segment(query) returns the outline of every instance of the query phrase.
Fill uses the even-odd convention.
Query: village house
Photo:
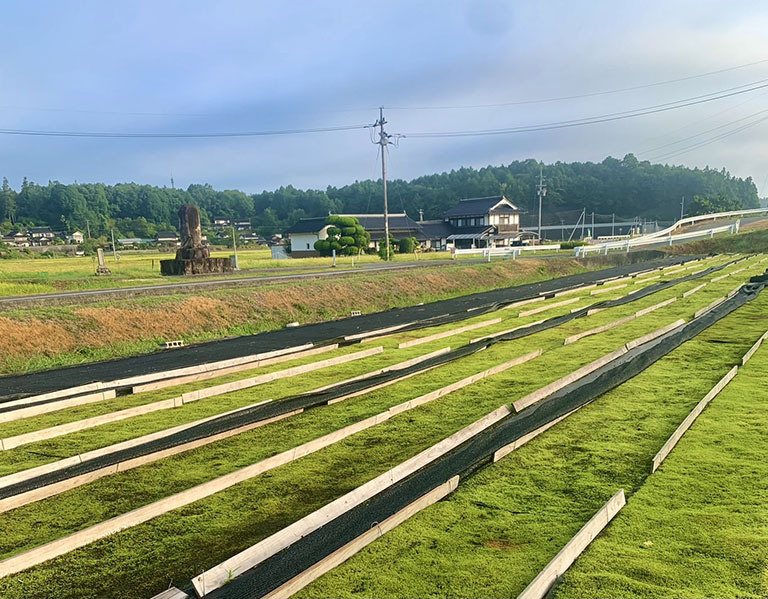
[[[36,246],[50,245],[57,235],[48,227],[30,227],[28,231],[29,241],[31,245]]]
[[[520,210],[502,195],[489,197],[464,199],[446,212],[442,220],[415,221],[403,213],[389,214],[389,233],[396,239],[414,237],[423,249],[431,249],[442,251],[453,248],[471,248],[507,246],[520,243],[522,235],[519,219]],[[315,242],[328,237],[326,217],[303,218],[287,230],[291,242],[292,256],[298,257],[317,256],[314,246]],[[341,214],[355,217],[371,236],[371,247],[377,249],[384,238],[384,214]]]

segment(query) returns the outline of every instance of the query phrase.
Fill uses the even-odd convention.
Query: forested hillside
[[[159,230],[176,229],[176,211],[182,203],[193,203],[200,207],[204,226],[217,216],[251,220],[258,231],[264,235],[282,231],[302,217],[326,215],[330,212],[362,213],[382,211],[381,181],[368,180],[322,190],[299,190],[290,186],[251,195],[236,190],[216,191],[209,185],[192,184],[186,190],[135,184],[106,185],[98,183],[65,185],[57,182],[40,185],[25,180],[18,191],[5,184],[0,192],[0,220],[3,231],[12,228],[10,216],[17,225],[49,225],[59,231],[85,230],[87,222],[93,235],[105,234],[112,226],[120,236],[153,237]],[[751,178],[742,179],[731,176],[726,170],[697,169],[640,162],[631,153],[620,160],[609,157],[599,163],[558,163],[543,166],[548,191],[543,210],[545,222],[557,223],[568,213],[583,210],[625,218],[636,217],[671,221],[679,214],[681,197],[707,199],[702,205],[729,208],[758,206],[757,188]],[[423,176],[410,181],[394,180],[389,182],[389,205],[392,212],[406,212],[416,219],[421,208],[426,219],[441,218],[445,210],[463,198],[503,194],[532,217],[535,212],[535,189],[539,175],[539,163],[532,159],[478,169],[464,168],[445,173]]]

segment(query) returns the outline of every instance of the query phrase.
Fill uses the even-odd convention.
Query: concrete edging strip
[[[606,526],[626,503],[624,491],[622,488],[591,518],[518,596],[518,599],[544,599],[559,577],[563,575],[573,563]]]
[[[706,287],[707,283],[704,283],[700,285],[683,293],[681,298],[686,298]]]
[[[710,304],[705,307],[698,310],[694,313],[694,318],[698,318],[700,316],[713,309],[724,302],[728,299],[725,295],[715,300]]]
[[[677,301],[677,296],[648,307],[640,310],[635,313],[635,317],[639,317],[671,304]]]
[[[692,410],[653,458],[651,472],[655,472],[693,423],[712,399],[714,399],[722,390],[736,375],[738,371],[738,366],[734,366],[705,396]]]
[[[678,319],[678,320],[652,332],[628,342],[625,346],[628,351],[638,346],[648,342],[684,325],[686,321],[683,319]]]

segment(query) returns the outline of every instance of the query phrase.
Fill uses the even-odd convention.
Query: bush
[[[333,251],[346,255],[355,255],[367,250],[370,240],[370,235],[359,223],[358,219],[353,217],[343,217],[336,215],[329,215],[326,220],[326,224],[330,225],[327,230],[328,239],[315,242],[315,249],[322,255],[331,255]]]
[[[578,241],[574,240],[574,241],[561,242],[560,247],[562,249],[573,249],[580,246],[588,245],[588,242],[583,241],[579,240]]]
[[[403,254],[407,254],[414,253],[417,246],[417,239],[411,237],[401,239],[398,243],[399,252]]]

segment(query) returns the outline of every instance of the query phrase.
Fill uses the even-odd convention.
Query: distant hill
[[[216,191],[209,185],[193,184],[185,190],[131,183],[112,185],[98,183],[65,185],[57,182],[40,185],[25,180],[20,190],[13,190],[4,182],[0,195],[0,228],[6,231],[12,227],[10,216],[16,223],[46,225],[63,232],[84,231],[88,223],[93,235],[105,235],[112,226],[118,236],[152,238],[159,231],[176,228],[176,211],[184,202],[199,205],[204,228],[216,217],[251,220],[256,230],[264,235],[282,232],[302,217],[326,215],[330,213],[365,213],[382,211],[382,181],[358,181],[342,187],[329,187],[324,190],[300,190],[290,186],[251,195],[235,190]],[[543,209],[545,223],[574,222],[583,209],[609,219],[613,213],[620,219],[642,218],[671,221],[679,214],[681,197],[685,196],[687,205],[697,196],[714,199],[706,205],[749,208],[759,206],[757,189],[751,178],[743,179],[731,176],[726,170],[702,169],[639,162],[634,155],[629,154],[622,159],[609,157],[599,163],[557,163],[543,166],[547,191]],[[388,182],[390,210],[418,218],[421,209],[425,219],[441,218],[444,212],[461,199],[502,194],[526,212],[522,222],[533,222],[537,208],[535,191],[539,175],[539,163],[531,159],[498,166],[460,169],[416,178],[410,181],[396,180]]]

